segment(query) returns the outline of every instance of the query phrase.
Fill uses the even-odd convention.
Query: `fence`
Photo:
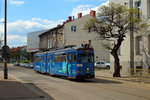
[[[130,73],[131,77],[131,78],[135,78],[140,81],[146,81],[150,82],[150,69],[129,69],[129,70],[131,74]]]

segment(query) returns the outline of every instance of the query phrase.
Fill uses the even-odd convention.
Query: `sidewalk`
[[[123,75],[120,77],[113,77],[113,74],[110,73],[109,70],[97,70],[96,69],[95,74],[97,78],[101,77],[114,79],[119,80],[127,81],[138,82],[150,84],[150,77],[148,78],[135,77],[127,76],[123,76]]]
[[[10,78],[5,80],[1,78],[3,77],[0,75],[1,76],[0,79],[0,100],[50,100],[48,99],[47,99],[43,96],[37,93],[28,87],[24,85],[26,84],[21,83],[16,80],[11,76],[8,77]]]

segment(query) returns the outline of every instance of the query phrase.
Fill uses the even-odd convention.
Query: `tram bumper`
[[[88,74],[84,75],[76,75],[77,80],[78,79],[85,78],[95,78],[95,75],[91,75]]]

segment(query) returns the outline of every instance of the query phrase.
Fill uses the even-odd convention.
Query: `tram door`
[[[72,52],[67,54],[68,63],[67,66],[68,64],[67,69],[67,76],[70,77],[75,77],[76,71],[76,52]]]
[[[42,73],[46,73],[47,69],[46,66],[47,68],[46,61],[46,54],[42,54],[44,55],[41,55],[41,69],[40,69]]]

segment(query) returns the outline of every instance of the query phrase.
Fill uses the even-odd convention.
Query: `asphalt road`
[[[100,77],[96,76],[96,78],[91,80],[80,81],[72,81],[64,78],[54,77],[47,75],[43,75],[35,72],[33,71],[35,70],[26,68],[20,67],[10,66],[8,67],[9,75],[11,75],[15,77],[15,78],[25,84],[29,87],[33,89],[35,91],[43,91],[43,93],[45,96],[49,96],[51,99],[56,100],[150,100],[150,88],[149,84],[133,82],[128,81],[118,80],[112,78],[108,78]]]

